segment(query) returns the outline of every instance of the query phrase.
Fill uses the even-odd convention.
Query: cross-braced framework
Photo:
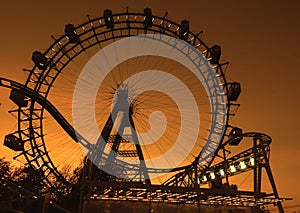
[[[284,199],[279,197],[271,171],[269,163],[269,158],[271,138],[265,134],[257,133],[242,133],[240,129],[229,125],[230,117],[234,116],[239,105],[237,101],[241,88],[239,82],[227,82],[224,72],[228,64],[220,62],[221,47],[217,45],[210,47],[204,43],[200,37],[202,32],[194,33],[190,30],[189,21],[184,20],[179,24],[168,19],[167,13],[162,17],[153,15],[151,8],[146,8],[143,13],[133,13],[128,11],[114,15],[111,10],[105,10],[103,16],[98,18],[92,18],[88,17],[88,21],[78,26],[67,24],[65,28],[65,34],[57,38],[52,35],[53,43],[45,52],[35,51],[32,56],[34,64],[33,69],[23,69],[28,73],[28,77],[24,85],[7,79],[0,78],[0,85],[11,89],[10,99],[14,101],[19,108],[10,112],[17,114],[18,122],[18,129],[5,137],[5,145],[18,153],[15,158],[24,157],[29,165],[43,172],[44,176],[43,180],[53,193],[64,186],[68,187],[68,182],[54,161],[47,140],[45,124],[48,116],[63,128],[58,131],[67,133],[68,137],[74,144],[78,143],[88,151],[84,171],[83,185],[87,190],[82,191],[82,204],[81,208],[87,211],[89,203],[106,200],[153,202],[180,203],[203,205],[229,205],[259,207],[270,204],[275,204],[283,212],[281,203]],[[103,121],[101,134],[95,145],[74,127],[68,114],[58,106],[57,97],[51,98],[52,91],[56,88],[60,93],[65,94],[65,99],[69,99],[73,96],[68,96],[68,86],[73,89],[79,74],[72,73],[68,75],[68,70],[76,69],[81,70],[86,63],[100,50],[125,38],[150,35],[152,40],[158,40],[163,44],[167,44],[187,58],[192,65],[197,68],[202,77],[201,83],[205,92],[197,99],[206,98],[206,102],[197,103],[208,105],[209,112],[204,112],[208,130],[203,140],[197,137],[197,141],[202,141],[185,163],[171,167],[162,168],[149,166],[144,162],[147,149],[140,146],[139,137],[135,132],[140,128],[138,115],[143,113],[140,106],[148,101],[142,100],[129,101],[129,89],[123,90],[118,89],[126,79],[135,73],[129,73],[118,80],[119,73],[112,75],[110,84],[103,93],[111,95],[106,97],[111,101],[115,97],[110,94],[127,93],[117,96],[112,108],[110,104],[104,106],[108,113],[100,116]],[[229,184],[229,177],[252,170],[254,174],[254,189],[250,191],[241,191],[234,186]],[[253,146],[234,156],[230,156],[227,147],[233,145],[238,145],[244,137],[253,138]],[[272,193],[262,192],[261,187],[262,171],[264,167],[272,187]],[[160,185],[151,181],[151,175],[161,174],[168,175]],[[128,120],[120,119],[117,132],[113,131],[117,115],[120,111]],[[169,44],[163,37],[179,39],[185,45]],[[135,158],[135,164],[125,163],[121,158]],[[104,166],[118,170],[119,173],[108,174]],[[132,67],[148,62],[140,59],[134,62]],[[64,74],[69,83],[59,82]],[[115,154],[104,152],[106,147],[110,148]],[[74,151],[66,154],[67,158],[75,155]],[[131,127],[130,135],[124,130]],[[153,100],[147,107],[155,106]],[[204,65],[208,66],[205,70],[199,69]],[[129,111],[122,109],[124,103]],[[149,66],[140,69],[157,68]],[[176,121],[169,126],[177,126]],[[58,141],[56,136],[51,139]],[[170,142],[175,139],[168,137]],[[123,67],[118,65],[118,70]],[[164,107],[168,110],[172,107]],[[175,111],[171,111],[172,117]]]

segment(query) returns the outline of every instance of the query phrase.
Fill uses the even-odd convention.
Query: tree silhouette
[[[33,212],[41,212],[41,208],[42,200],[40,196],[43,186],[41,180],[41,175],[39,171],[32,169],[34,168],[24,167],[16,168],[12,166],[10,162],[6,161],[3,157],[0,160],[0,173],[1,177],[0,188],[0,212],[18,212],[18,211],[35,213]]]
[[[71,212],[77,213],[78,211],[80,201],[81,183],[83,175],[83,164],[81,164],[72,171],[71,172],[69,168],[65,168],[60,172],[65,176],[69,183],[68,186],[61,185],[66,188],[59,190],[58,194],[56,191],[56,200],[55,198],[56,203],[67,210]]]
[[[10,162],[6,161],[4,158],[0,158],[0,212],[3,212],[7,210],[13,210],[12,202],[13,200],[18,199],[18,195],[13,188],[10,183],[11,179],[11,166]]]
[[[61,190],[60,190],[51,196],[52,203],[47,203],[45,197],[50,195],[49,190],[43,183],[43,172],[32,167],[13,167],[10,162],[6,161],[5,158],[0,158],[0,212],[10,213],[15,212],[33,213],[38,212],[43,212],[43,206],[46,207],[44,210],[48,213],[67,212],[61,209],[65,209],[71,212],[78,212],[80,200],[81,183],[83,174],[83,164],[71,171],[65,167],[64,170],[65,176],[70,184],[66,185],[61,185]]]

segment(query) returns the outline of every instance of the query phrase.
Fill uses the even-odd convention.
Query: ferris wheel
[[[221,47],[217,45],[209,46],[202,41],[200,33],[191,32],[189,21],[184,20],[179,23],[169,20],[167,12],[163,17],[153,15],[151,8],[146,8],[143,13],[128,12],[115,14],[109,9],[105,10],[102,17],[96,18],[88,17],[88,21],[77,26],[67,24],[63,35],[57,38],[52,36],[53,42],[45,51],[35,51],[32,55],[33,67],[26,70],[28,77],[24,86],[15,84],[10,97],[17,105],[18,130],[6,136],[5,141],[6,145],[19,153],[16,157],[24,157],[29,165],[42,171],[45,177],[44,182],[54,188],[66,180],[68,171],[80,165],[85,156],[101,170],[113,177],[135,181],[152,181],[162,182],[167,178],[170,171],[175,172],[196,162],[200,168],[209,165],[224,138],[233,128],[229,123],[230,117],[235,114],[231,111],[238,106],[236,102],[241,90],[239,82],[227,82],[224,71],[229,63],[220,63]]]

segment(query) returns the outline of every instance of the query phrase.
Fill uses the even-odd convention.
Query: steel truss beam
[[[245,138],[247,137],[253,139],[253,146],[229,158],[227,148],[229,145],[229,141],[224,142],[220,147],[219,151],[216,156],[221,157],[223,161],[212,165],[203,169],[196,166],[188,168],[172,177],[163,184],[167,186],[186,187],[194,187],[201,186],[205,184],[210,184],[210,190],[218,190],[223,188],[227,188],[230,186],[228,177],[233,176],[250,171],[254,171],[253,180],[253,190],[251,193],[251,199],[254,200],[257,206],[269,205],[268,199],[273,200],[275,205],[277,205],[279,212],[284,212],[281,202],[289,199],[280,199],[271,170],[269,162],[270,149],[270,145],[272,141],[271,137],[262,133],[251,132],[249,133],[244,133],[241,137]],[[261,192],[262,176],[262,169],[265,169],[273,191],[270,193]],[[241,195],[246,195],[242,191]],[[225,179],[225,183],[221,182]]]
[[[266,193],[262,193],[263,197],[256,199],[253,191],[240,191],[233,187],[221,188],[212,188],[210,189],[206,188],[184,187],[171,186],[151,185],[146,185],[141,183],[131,182],[124,182],[121,184],[117,182],[104,182],[94,181],[86,184],[91,187],[90,193],[85,196],[85,201],[95,201],[95,202],[103,200],[133,201],[146,202],[162,202],[167,203],[188,204],[211,205],[243,206],[253,207],[271,204],[277,204],[287,199],[282,198],[266,197]]]

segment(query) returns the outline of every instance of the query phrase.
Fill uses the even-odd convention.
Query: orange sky
[[[271,164],[277,185],[281,196],[294,198],[294,202],[288,203],[288,205],[300,204],[299,184],[300,176],[300,149],[298,123],[300,119],[298,110],[300,106],[299,101],[298,65],[300,42],[300,29],[299,25],[300,15],[300,1],[294,0],[285,1],[273,0],[262,1],[258,0],[247,1],[233,0],[214,1],[190,0],[149,0],[145,1],[135,0],[100,0],[46,1],[40,2],[31,0],[27,1],[10,0],[0,4],[0,24],[1,28],[0,41],[0,76],[22,82],[26,79],[21,69],[32,67],[31,54],[34,50],[44,51],[50,45],[50,35],[62,35],[66,23],[79,24],[87,20],[86,15],[88,14],[94,17],[102,16],[103,10],[109,8],[116,12],[123,12],[128,5],[130,11],[141,11],[147,6],[152,8],[155,15],[164,16],[165,10],[169,12],[169,19],[179,22],[183,19],[189,19],[192,32],[204,31],[202,38],[209,45],[218,44],[222,46],[222,61],[230,61],[230,66],[226,73],[232,80],[239,81],[242,85],[242,94],[239,100],[241,106],[234,120],[235,124],[241,127],[246,131],[259,131],[269,134],[273,139],[271,155]],[[0,120],[1,124],[0,139],[14,128],[16,120],[6,112],[15,105],[8,100],[9,91],[5,89],[0,89]],[[5,147],[0,146],[0,157],[5,156],[10,158],[13,153]]]

